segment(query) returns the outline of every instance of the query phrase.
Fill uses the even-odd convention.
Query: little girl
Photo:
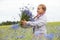
[[[34,21],[29,21],[23,20],[21,21],[22,25],[25,25],[23,26],[28,25],[33,27],[33,37],[35,37],[37,38],[32,40],[46,40],[44,37],[44,36],[46,33],[46,18],[45,14],[46,10],[46,6],[44,4],[40,4],[37,9],[37,14],[34,18]]]

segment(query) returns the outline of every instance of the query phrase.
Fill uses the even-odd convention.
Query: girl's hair
[[[42,8],[45,12],[46,10],[46,6],[43,4],[38,5],[43,7]]]

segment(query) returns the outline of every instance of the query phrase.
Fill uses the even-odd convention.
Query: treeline
[[[12,21],[14,22],[10,21],[8,21],[0,23],[0,25],[6,25],[17,24],[20,22],[18,21]]]

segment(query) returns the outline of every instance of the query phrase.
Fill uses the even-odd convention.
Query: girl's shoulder
[[[39,19],[46,20],[47,20],[47,16],[45,15],[43,15],[39,17]]]

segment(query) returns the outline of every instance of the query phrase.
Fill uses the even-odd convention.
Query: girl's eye
[[[40,8],[37,9],[40,10]]]

